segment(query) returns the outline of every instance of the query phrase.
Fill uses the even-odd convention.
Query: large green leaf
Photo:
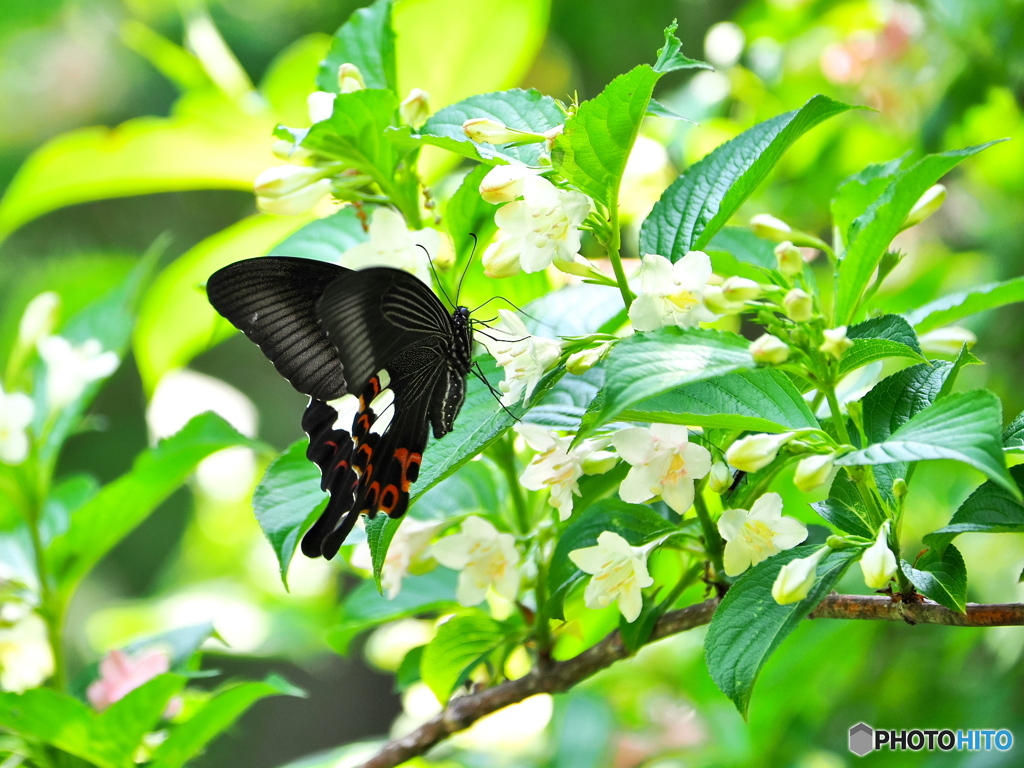
[[[48,688],[29,689],[22,694],[0,693],[0,728],[30,740],[43,742],[103,768],[123,768],[122,764],[112,758],[102,744],[95,743],[91,737],[91,728],[94,717],[90,709],[82,702]]]
[[[873,318],[852,326],[848,330],[847,335],[854,343],[841,360],[840,371],[841,375],[879,360],[895,357],[904,357],[925,362],[914,330],[904,318],[898,315],[889,314]]]
[[[870,165],[841,183],[831,204],[833,223],[834,228],[840,240],[835,244],[840,254],[845,250],[851,225],[883,192],[902,165],[906,155],[889,162]]]
[[[1024,452],[1024,412],[1022,412],[1005,428],[1002,438],[1005,451],[1018,453]]]
[[[886,188],[867,209],[850,226],[848,232],[849,245],[840,264],[836,302],[836,314],[840,323],[846,323],[854,319],[863,291],[894,237],[898,234],[907,215],[924,192],[963,160],[998,142],[989,143],[927,156],[896,174]]]
[[[649,333],[639,333],[617,342],[602,363],[606,376],[604,388],[584,418],[578,438],[584,437],[637,403],[683,385],[724,375],[745,368],[754,368],[755,364],[749,352],[749,342],[734,334],[708,330],[668,327]]]
[[[390,90],[365,89],[336,96],[332,116],[313,125],[302,140],[303,147],[344,163],[365,173],[384,183],[391,182],[396,165],[401,155],[384,133],[391,124],[399,100]]]
[[[819,427],[806,402],[788,377],[780,372],[766,367],[752,370],[740,370],[733,373],[683,386],[641,401],[622,412],[619,416],[626,420],[673,423],[712,428],[766,432],[782,432],[798,429]]]
[[[828,594],[845,571],[861,553],[859,549],[831,551],[818,565],[816,582],[805,599],[794,604],[780,605],[774,601],[771,592],[773,583],[784,565],[796,559],[811,555],[818,547],[802,546],[776,554],[746,572],[729,590],[716,610],[705,639],[705,650],[708,669],[718,688],[733,701],[740,713],[746,718],[753,686],[765,662],[791,632]]]
[[[421,677],[441,703],[446,702],[452,693],[487,655],[508,641],[508,632],[503,624],[487,616],[479,615],[464,615],[455,617],[441,625],[437,634],[424,649],[421,660]]]
[[[834,477],[827,500],[811,503],[815,510],[826,520],[844,532],[870,539],[875,537],[875,532],[858,491],[844,471]]]
[[[978,313],[1005,305],[1024,301],[1024,277],[1017,277],[1005,281],[990,283],[966,290],[950,294],[904,314],[906,319],[921,333],[941,327]]]
[[[148,681],[131,691],[94,718],[90,730],[91,739],[97,747],[110,755],[112,760],[121,765],[130,766],[134,755],[146,734],[156,729],[171,698],[179,693],[185,684],[185,678],[176,674],[162,674]]]
[[[940,554],[954,538],[962,533],[975,532],[1024,532],[1024,505],[1019,498],[998,484],[988,481],[975,490],[961,505],[954,514],[947,525],[925,536],[923,540],[925,544]],[[1010,469],[1010,473],[1017,485],[1024,489],[1024,464]]]
[[[788,148],[801,136],[822,121],[853,108],[818,94],[801,108],[758,124],[717,148],[687,170],[666,190],[642,226],[640,236],[640,252],[666,256],[674,262],[691,250],[704,248],[763,180]]]
[[[774,244],[755,235],[750,229],[738,227],[724,227],[716,233],[712,239],[704,248],[710,257],[715,274],[725,277],[736,275],[760,282],[774,282],[777,262],[774,252]]]
[[[378,0],[369,6],[356,10],[333,36],[329,53],[321,63],[316,83],[320,90],[335,93],[339,92],[338,69],[343,63],[355,64],[362,74],[366,87],[372,89],[390,89],[397,92],[395,36],[391,23],[392,0]]]
[[[939,459],[951,459],[968,464],[1011,492],[1014,497],[1021,498],[1021,492],[1006,468],[1000,437],[1002,428],[1001,405],[997,397],[989,391],[976,390],[967,393],[950,395],[919,412],[883,441],[843,456],[835,463],[846,466],[884,464]]]
[[[929,550],[913,566],[905,561],[900,562],[902,571],[920,593],[952,610],[962,614],[966,612],[967,580],[966,566],[958,550],[950,544],[941,551]]]
[[[262,252],[270,254],[301,258],[313,259],[335,264],[339,263],[347,250],[369,239],[355,207],[346,205],[329,216],[306,223],[283,240]]]

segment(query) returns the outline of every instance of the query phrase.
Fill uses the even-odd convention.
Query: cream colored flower
[[[804,524],[794,518],[782,515],[783,502],[779,493],[765,493],[753,503],[751,510],[735,509],[725,510],[719,519],[718,528],[726,543],[724,554],[724,567],[727,575],[735,576],[772,555],[795,546],[806,538],[807,530]]]
[[[914,205],[901,226],[901,230],[914,226],[932,215],[941,207],[947,196],[947,190],[943,184],[935,184],[927,190]]]
[[[823,546],[810,556],[791,561],[783,566],[772,585],[772,595],[776,602],[782,605],[798,602],[807,597],[816,580],[816,570],[819,563],[830,551],[829,546]]]
[[[400,592],[404,577],[409,574],[410,567],[423,558],[440,524],[424,522],[407,517],[402,523],[389,545],[381,573],[381,584],[388,600],[394,600]],[[366,543],[361,543],[354,551],[351,560],[353,566],[367,570],[374,570],[370,549]]]
[[[824,339],[823,343],[818,347],[820,351],[838,360],[853,346],[854,342],[847,337],[847,326],[843,325],[833,329],[828,329],[823,331]]]
[[[955,357],[960,353],[964,345],[969,349],[973,348],[977,342],[977,336],[968,329],[957,326],[949,326],[924,333],[918,338],[922,352],[928,355]]]
[[[0,462],[11,465],[21,464],[26,458],[29,450],[29,441],[27,430],[33,419],[35,410],[33,400],[24,393],[5,393],[0,384]]]
[[[751,218],[749,224],[752,231],[759,237],[776,242],[781,242],[789,239],[793,230],[787,223],[769,214],[757,214]]]
[[[786,295],[783,301],[783,308],[787,316],[795,322],[805,322],[813,316],[813,300],[811,296],[804,291],[798,288],[793,288]]]
[[[321,168],[295,165],[283,165],[269,168],[262,172],[254,182],[257,207],[264,212],[279,215],[299,215],[310,210],[331,191],[331,180],[325,177],[328,172]]]
[[[323,91],[316,91],[309,94],[307,98],[307,108],[310,122],[314,124],[331,118],[337,94]]]
[[[798,489],[807,493],[814,493],[830,487],[833,480],[839,469],[834,463],[836,457],[835,453],[808,456],[800,461],[797,466],[794,477],[794,483]]]
[[[19,616],[3,616],[13,623],[9,626],[0,628],[0,690],[16,693],[22,693],[28,689],[37,687],[54,673],[54,658],[49,644],[46,624],[42,618],[35,613],[27,610]]]
[[[120,361],[115,351],[103,351],[100,341],[90,338],[77,346],[61,336],[49,336],[39,341],[37,346],[40,356],[46,364],[47,402],[51,411],[62,409],[79,398],[91,382],[108,377],[115,371]]]
[[[761,364],[772,365],[781,364],[788,359],[790,352],[789,346],[778,337],[765,333],[750,344],[750,352],[755,362]]]
[[[408,125],[420,125],[430,116],[429,95],[426,91],[418,88],[413,88],[401,103],[399,108],[401,120]]]
[[[799,249],[789,240],[785,240],[777,245],[774,249],[774,253],[776,257],[778,269],[784,275],[788,277],[793,277],[802,274],[804,267],[803,256]]]
[[[574,550],[568,555],[581,571],[592,575],[584,594],[585,605],[592,609],[602,609],[615,601],[623,617],[630,623],[637,619],[642,609],[642,589],[653,585],[653,579],[649,574],[646,563],[649,547],[632,547],[620,534],[610,531],[604,531],[598,537],[596,546]]]
[[[413,231],[408,229],[402,215],[389,207],[379,207],[373,211],[369,227],[369,241],[356,245],[345,252],[341,258],[341,265],[353,269],[383,266],[404,270],[414,275],[427,284],[431,285],[430,258],[428,254],[437,254],[440,249],[440,233],[431,227]]]
[[[749,435],[732,443],[726,452],[726,459],[731,466],[742,471],[753,472],[761,469],[774,461],[780,448],[796,435],[791,433],[771,434],[765,433]]]
[[[38,341],[50,335],[56,325],[61,301],[59,295],[53,291],[46,291],[36,296],[29,302],[20,319],[18,331],[18,342],[23,348],[32,349]]]
[[[536,134],[511,128],[496,120],[481,117],[467,120],[463,123],[463,131],[468,138],[477,143],[498,144],[505,144],[531,138],[539,140],[544,137],[540,134]]]
[[[722,461],[715,461],[711,468],[707,488],[713,492],[720,495],[728,491],[732,484],[733,480],[733,473],[727,464]]]
[[[468,606],[476,605],[483,601],[489,588],[493,587],[496,593],[513,602],[517,594],[520,578],[517,568],[519,557],[512,534],[501,533],[486,519],[473,516],[463,522],[460,533],[443,538],[435,543],[431,549],[433,556],[444,566],[459,571],[457,598],[461,605]]]
[[[479,191],[485,202],[496,204],[511,202],[524,195],[524,183],[527,178],[538,176],[540,171],[518,163],[513,163],[504,165],[496,165],[484,176],[479,186]]]
[[[594,451],[604,447],[607,441],[585,441],[575,448],[570,449],[571,438],[558,436],[541,426],[520,422],[513,428],[522,437],[529,447],[538,452],[521,476],[520,481],[525,488],[537,491],[549,489],[549,503],[558,510],[561,521],[568,519],[573,511],[573,495],[579,495],[578,482],[583,473],[583,463]]]
[[[477,334],[477,338],[505,371],[505,379],[498,385],[502,392],[501,403],[507,407],[529,398],[545,372],[553,366],[561,355],[561,341],[531,335],[520,318],[510,310],[502,309],[498,311],[501,319],[499,324]]]
[[[640,292],[630,307],[629,316],[636,331],[652,331],[665,326],[676,326],[684,328],[694,328],[701,322],[712,322],[720,317],[705,306],[703,299],[712,270],[710,259],[703,251],[691,251],[674,264],[663,256],[652,254],[644,255],[639,275]]]
[[[656,496],[661,496],[668,505],[682,515],[692,506],[694,498],[694,481],[707,475],[711,468],[711,455],[704,447],[689,442],[689,432],[685,426],[668,424],[652,424],[650,428],[630,428],[621,430],[613,436],[612,443],[625,461],[632,467],[620,486],[619,494],[623,501],[630,503],[643,503]]]
[[[897,569],[897,562],[894,554],[888,544],[889,521],[885,521],[880,528],[873,544],[866,548],[861,556],[860,563],[865,582],[871,589],[884,589],[895,574]]]
[[[365,89],[365,82],[360,70],[355,64],[346,62],[340,65],[337,74],[340,94],[350,93]]]

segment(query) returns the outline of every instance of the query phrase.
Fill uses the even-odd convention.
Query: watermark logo
[[[875,750],[944,751],[1007,751],[1013,747],[1013,734],[1007,729],[972,730],[928,729],[897,730],[875,729],[862,722],[849,728],[848,747],[850,752],[862,757]]]

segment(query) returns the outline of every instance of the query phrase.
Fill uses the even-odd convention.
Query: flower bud
[[[522,196],[525,179],[535,175],[539,172],[517,163],[505,165],[497,165],[488,172],[481,181],[479,191],[484,201],[489,203],[496,204],[514,201],[518,197]]]
[[[794,477],[794,482],[797,488],[806,493],[814,493],[830,486],[839,468],[834,465],[835,453],[820,455],[812,455],[803,459],[798,463]]]
[[[819,350],[837,360],[841,358],[845,353],[849,349],[853,346],[854,342],[847,337],[847,326],[843,325],[833,329],[828,329],[823,332],[825,341],[819,346]]]
[[[583,460],[581,466],[584,474],[589,475],[595,475],[604,474],[613,469],[619,463],[619,456],[613,452],[601,450],[588,454]]]
[[[777,218],[768,214],[757,214],[751,218],[749,224],[754,234],[759,237],[777,242],[781,242],[785,240],[789,240],[792,229],[788,224]]]
[[[907,229],[919,223],[934,214],[942,205],[947,195],[946,188],[941,184],[935,184],[926,191],[914,205],[902,224],[901,229]]]
[[[445,271],[450,269],[454,266],[456,259],[456,255],[453,241],[447,234],[441,233],[441,235],[436,253],[432,256],[431,261],[438,270]]]
[[[27,350],[31,350],[39,340],[50,335],[56,326],[61,301],[59,295],[52,291],[46,291],[34,297],[27,305],[20,320],[18,330],[18,345]]]
[[[508,235],[501,233],[496,240],[488,246],[483,255],[482,260],[485,276],[492,278],[499,278],[510,277],[519,273],[521,269],[519,258],[519,251],[512,240]]]
[[[598,363],[611,347],[611,342],[606,342],[572,354],[570,354],[566,362],[566,370],[570,373],[576,375],[581,375]]]
[[[270,197],[257,195],[256,200],[257,207],[263,212],[279,215],[300,215],[310,210],[331,191],[331,183],[329,179],[324,178],[288,194],[271,196]]]
[[[564,132],[564,123],[546,131],[542,134],[545,140],[545,149],[549,154],[553,149],[555,139]]]
[[[317,123],[328,119],[332,116],[336,94],[323,91],[313,91],[307,98],[307,107],[309,118],[311,123]]]
[[[770,334],[764,334],[750,344],[750,352],[755,362],[761,364],[781,364],[788,359],[790,352],[789,346],[780,339]]]
[[[783,308],[787,316],[795,322],[805,322],[813,316],[813,300],[811,296],[801,289],[797,288],[793,288],[786,295],[783,301]]]
[[[301,163],[310,159],[314,155],[309,150],[305,149],[293,142],[283,139],[275,140],[271,148],[272,154],[279,159],[293,163]]]
[[[977,338],[974,333],[964,327],[950,326],[927,332],[919,337],[921,351],[929,355],[956,357],[966,343],[968,350],[976,344]]]
[[[785,240],[777,245],[774,250],[779,271],[787,277],[793,277],[802,274],[804,268],[804,264],[802,254],[799,249],[795,247],[791,241]]]
[[[417,88],[413,88],[401,103],[399,108],[402,121],[408,125],[419,125],[426,121],[430,114],[429,101],[429,94],[424,90]]]
[[[702,298],[704,303],[708,310],[717,315],[726,315],[737,314],[743,311],[745,307],[744,302],[734,302],[726,299],[722,285],[709,285],[705,287]]]
[[[720,495],[726,492],[731,487],[733,480],[733,475],[728,465],[722,461],[717,461],[712,466],[708,478],[707,487],[713,492]]]
[[[772,596],[778,604],[784,605],[798,602],[807,597],[816,580],[816,570],[819,563],[830,551],[830,547],[824,546],[808,557],[794,560],[784,565],[780,571],[772,587]]]
[[[860,563],[865,582],[871,589],[883,589],[896,573],[897,565],[895,556],[888,544],[887,540],[890,523],[886,521],[882,525],[873,544],[866,548],[861,556]]]
[[[894,498],[898,501],[902,499],[907,495],[908,489],[908,484],[904,478],[896,478],[892,484],[892,491]]]
[[[528,132],[515,130],[497,121],[487,118],[474,118],[463,122],[463,130],[467,137],[476,143],[503,144],[520,141],[531,138],[543,140],[543,136]]]
[[[365,82],[360,70],[356,65],[347,62],[340,65],[338,71],[338,75],[339,93],[344,94],[353,92],[365,89]]]
[[[754,281],[747,278],[736,276],[731,276],[724,281],[721,287],[724,298],[728,301],[741,303],[758,298],[762,292],[760,285]]]
[[[575,254],[571,260],[555,256],[552,261],[552,265],[560,271],[567,274],[571,274],[583,277],[594,277],[595,273],[599,276],[604,276],[590,262],[579,254]]]
[[[276,198],[291,194],[310,185],[315,183],[322,178],[325,173],[319,168],[294,165],[284,165],[269,168],[258,175],[254,182],[254,191],[257,196],[268,198]]]
[[[731,466],[742,471],[754,472],[768,465],[775,459],[780,448],[787,442],[794,437],[794,433],[783,433],[781,434],[758,434],[750,435],[734,442],[726,452],[726,459]]]

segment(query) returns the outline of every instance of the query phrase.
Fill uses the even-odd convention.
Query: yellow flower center
[[[769,526],[761,520],[749,520],[743,524],[743,538],[745,543],[750,549],[759,554],[766,552],[773,553],[776,551],[773,541],[776,532]]]
[[[680,290],[675,293],[666,295],[666,299],[674,305],[680,311],[687,311],[691,309],[699,303],[699,299],[695,296],[693,292],[686,290]]]

